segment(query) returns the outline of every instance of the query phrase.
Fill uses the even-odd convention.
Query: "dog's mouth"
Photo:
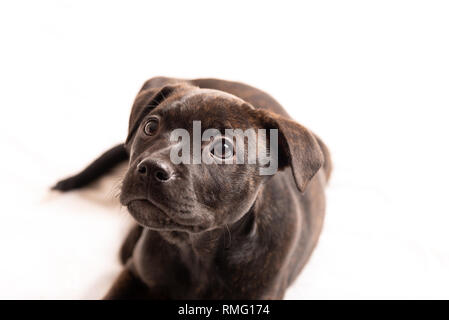
[[[179,221],[179,219],[172,218],[157,205],[149,200],[145,199],[134,199],[136,200],[129,201],[127,205],[128,210],[135,220],[140,224],[151,229],[163,231],[185,231],[193,233],[197,233],[207,229],[208,228],[193,220],[188,222],[186,221]]]

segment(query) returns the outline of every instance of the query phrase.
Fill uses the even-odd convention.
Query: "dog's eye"
[[[146,135],[150,135],[150,136],[155,134],[156,133],[159,126],[159,123],[157,119],[151,119],[147,121],[144,127],[144,132]]]
[[[234,148],[232,142],[224,138],[223,138],[213,144],[210,149],[210,153],[215,157],[222,159],[227,159],[233,156],[234,156]]]

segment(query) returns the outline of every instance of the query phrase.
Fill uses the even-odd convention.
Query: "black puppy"
[[[117,146],[107,152],[78,175],[57,183],[54,189],[64,191],[82,187],[106,172],[115,165],[129,158],[129,167],[123,182],[120,199],[138,223],[132,230],[122,246],[121,253],[124,269],[106,296],[107,299],[149,298],[154,299],[280,299],[305,265],[319,239],[325,211],[325,187],[331,171],[331,162],[328,150],[318,137],[291,119],[281,106],[269,95],[255,88],[239,83],[213,79],[186,80],[158,77],[146,82],[137,96],[130,116],[128,137],[125,144]],[[193,121],[201,121],[201,132],[209,128],[216,128],[221,132],[228,128],[249,129],[278,129],[278,171],[273,175],[260,175],[261,163],[225,164],[216,160],[224,155],[235,158],[233,141],[225,138],[201,142],[202,153],[211,160],[211,164],[174,164],[170,156],[180,143],[169,138],[174,129],[181,128],[193,135]],[[211,145],[218,144],[223,153],[217,155]],[[262,148],[270,149],[268,138]],[[247,137],[246,146],[254,141]]]

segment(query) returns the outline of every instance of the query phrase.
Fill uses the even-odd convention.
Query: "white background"
[[[309,1],[305,2],[221,1],[68,2],[4,1],[0,4],[0,137],[1,143],[0,178],[0,298],[100,298],[120,269],[116,253],[131,220],[115,199],[119,177],[103,182],[100,190],[94,188],[64,195],[46,191],[56,180],[79,170],[106,149],[125,138],[130,107],[139,88],[146,79],[158,75],[192,78],[213,77],[246,82],[272,94],[296,120],[319,134],[331,149],[335,167],[329,188],[327,218],[320,243],[307,267],[287,294],[287,298],[449,298],[449,233],[447,119],[449,102],[449,5],[445,1]]]

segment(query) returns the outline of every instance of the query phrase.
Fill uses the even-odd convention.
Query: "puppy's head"
[[[167,231],[184,231],[194,233],[221,227],[236,222],[251,210],[261,188],[270,176],[260,172],[276,160],[276,170],[291,167],[298,190],[304,191],[308,182],[321,167],[323,159],[318,143],[310,132],[295,122],[254,107],[237,97],[220,91],[199,88],[184,84],[178,84],[155,89],[144,89],[138,94],[131,113],[126,147],[130,155],[129,169],[123,181],[120,201],[140,224],[153,229]],[[258,129],[274,129],[279,135],[271,135],[267,130],[266,135],[261,136]],[[269,165],[258,157],[261,153],[270,155]],[[231,128],[233,136],[228,133]]]

